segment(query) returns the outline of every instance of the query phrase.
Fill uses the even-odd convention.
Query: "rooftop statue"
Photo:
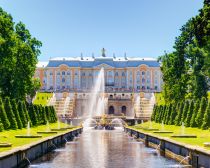
[[[102,57],[106,57],[105,52],[106,51],[103,47],[102,49]]]

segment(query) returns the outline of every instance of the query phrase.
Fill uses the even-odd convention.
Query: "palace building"
[[[51,103],[55,105],[59,114],[62,114],[65,109],[57,106],[59,106],[59,103],[63,105],[68,104],[66,116],[73,117],[81,116],[85,108],[85,101],[91,96],[91,92],[99,73],[100,69],[104,68],[104,82],[105,92],[108,102],[106,113],[114,115],[124,115],[130,117],[134,116],[137,117],[149,117],[152,110],[145,107],[148,112],[146,115],[141,104],[150,104],[154,92],[161,92],[162,76],[160,69],[160,65],[156,59],[128,57],[127,56],[121,57],[107,57],[103,51],[101,57],[82,57],[84,56],[76,57],[70,57],[64,58],[60,57],[56,58],[52,58],[47,62],[39,62],[35,73],[35,77],[40,79],[41,85],[41,91],[54,92],[55,96]]]

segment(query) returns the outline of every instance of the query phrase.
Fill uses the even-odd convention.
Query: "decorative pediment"
[[[114,67],[104,63],[100,64],[94,67],[101,68],[103,67],[105,69],[114,68]]]

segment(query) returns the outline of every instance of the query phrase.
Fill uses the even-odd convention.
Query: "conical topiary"
[[[200,106],[200,102],[199,98],[196,102],[196,103],[194,107],[192,116],[190,122],[190,127],[197,127],[196,121],[195,120],[198,113],[198,111]]]
[[[158,106],[154,105],[153,110],[153,112],[151,116],[151,121],[154,121],[155,120],[156,110],[157,108],[156,107]]]
[[[5,111],[3,103],[1,97],[0,99],[0,118],[2,123],[5,130],[8,130],[10,127],[10,123],[8,119],[7,115]]]
[[[181,126],[182,124],[185,120],[186,119],[189,107],[189,101],[185,101],[184,109],[183,110],[181,119],[180,124]]]
[[[33,126],[37,126],[38,123],[36,111],[34,110],[36,110],[33,105],[30,105],[29,108],[29,113],[30,121],[31,121]]]
[[[201,128],[202,123],[205,111],[207,103],[206,98],[204,97],[202,97],[200,106],[196,119],[196,123],[199,129],[200,128]]]
[[[5,111],[6,113],[10,123],[10,127],[8,128],[16,130],[18,127],[16,119],[14,114],[12,108],[9,97],[6,97],[4,103]]]
[[[27,109],[26,106],[25,101],[22,102],[23,107],[23,111],[24,111],[27,122],[28,124],[28,122],[32,123],[30,120],[29,114]]]
[[[202,125],[201,126],[202,129],[205,130],[209,129],[210,127],[210,104],[209,102],[205,112]]]
[[[184,122],[185,122],[185,126],[188,127],[190,127],[190,123],[193,113],[194,107],[194,103],[193,99],[190,103],[186,118]]]
[[[175,125],[179,126],[180,124],[181,119],[184,106],[184,104],[182,101],[179,106],[178,113],[175,119]]]
[[[27,126],[27,120],[26,115],[23,108],[23,103],[24,102],[20,101],[19,100],[18,104],[17,108],[18,106],[18,110],[20,118],[20,119],[24,128]]]
[[[12,109],[14,113],[17,123],[18,128],[21,129],[23,128],[23,125],[21,120],[20,117],[17,107],[16,100],[14,99],[11,100]]]
[[[210,104],[209,102],[205,112],[203,120],[201,127],[203,130],[208,130],[206,129],[210,128]]]
[[[173,103],[170,117],[168,124],[170,125],[174,125],[175,123],[175,118],[177,114],[176,110],[176,106],[178,105],[174,104]]]

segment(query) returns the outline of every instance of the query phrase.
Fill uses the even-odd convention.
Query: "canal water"
[[[126,134],[121,128],[116,130],[109,131],[105,130],[87,130],[83,132],[80,136],[74,139],[74,141],[68,142],[66,144],[63,148],[56,149],[56,150],[44,156],[33,162],[30,167],[43,168],[156,168],[173,167],[177,167],[178,163],[173,160],[168,159],[160,156],[155,149],[147,148],[142,143],[137,141],[131,137]]]

